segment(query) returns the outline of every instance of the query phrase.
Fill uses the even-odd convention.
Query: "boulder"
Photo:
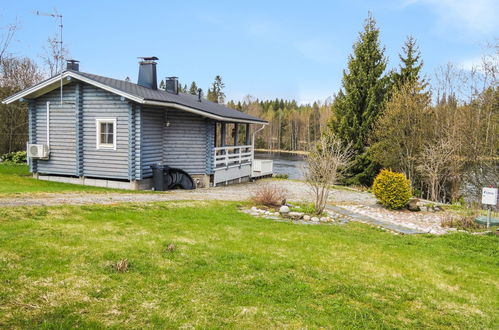
[[[303,218],[305,221],[310,221],[311,219],[312,218],[308,215],[304,215]]]
[[[418,205],[419,199],[415,198],[413,198],[409,200],[407,207],[410,211],[416,212],[421,211],[420,207]]]
[[[320,220],[320,222],[327,222],[327,217],[322,217],[318,220]]]
[[[284,205],[282,205],[279,210],[279,213],[284,216],[287,216],[289,214],[290,210],[288,206]]]
[[[302,212],[289,212],[288,216],[293,219],[297,220],[301,219],[304,215],[304,213]]]
[[[311,220],[313,222],[319,222],[319,218],[317,217],[312,217]]]

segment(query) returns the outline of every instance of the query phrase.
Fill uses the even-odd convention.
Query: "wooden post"
[[[238,125],[236,122],[234,125],[234,146],[237,146],[238,144]]]
[[[226,142],[226,123],[224,122],[222,123],[221,124],[221,147],[225,147],[226,144],[225,140]]]
[[[245,138],[246,140],[245,144],[248,145],[252,144],[251,143],[250,136],[250,124],[246,124],[246,133],[245,131],[246,135]]]

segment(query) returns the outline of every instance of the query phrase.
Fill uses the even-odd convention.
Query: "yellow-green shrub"
[[[372,191],[381,204],[390,209],[399,209],[405,207],[412,195],[412,190],[410,181],[403,173],[399,173],[384,169],[376,177],[373,184]]]

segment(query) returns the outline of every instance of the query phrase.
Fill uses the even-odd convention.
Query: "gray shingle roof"
[[[173,103],[191,108],[214,115],[230,119],[239,120],[246,120],[267,123],[266,121],[247,114],[204,99],[200,102],[198,101],[198,97],[194,95],[180,93],[176,94],[171,93],[161,90],[154,90],[138,85],[134,83],[78,71],[71,71],[76,74],[123,92],[147,100],[152,101]]]

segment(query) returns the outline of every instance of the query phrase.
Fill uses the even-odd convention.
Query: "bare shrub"
[[[117,262],[112,264],[112,268],[116,271],[122,273],[127,272],[129,268],[129,263],[127,259],[122,259]]]
[[[253,193],[251,199],[255,204],[268,206],[269,207],[275,207],[283,204],[283,200],[284,202],[289,191],[276,185],[269,184],[265,184],[258,187]]]
[[[347,167],[353,154],[350,146],[343,146],[340,139],[335,136],[329,135],[323,135],[312,147],[307,156],[307,160],[308,166],[305,174],[306,182],[310,187],[314,196],[315,202],[315,208],[316,214],[320,214],[324,211],[332,185],[336,183],[340,177],[340,171]]]

